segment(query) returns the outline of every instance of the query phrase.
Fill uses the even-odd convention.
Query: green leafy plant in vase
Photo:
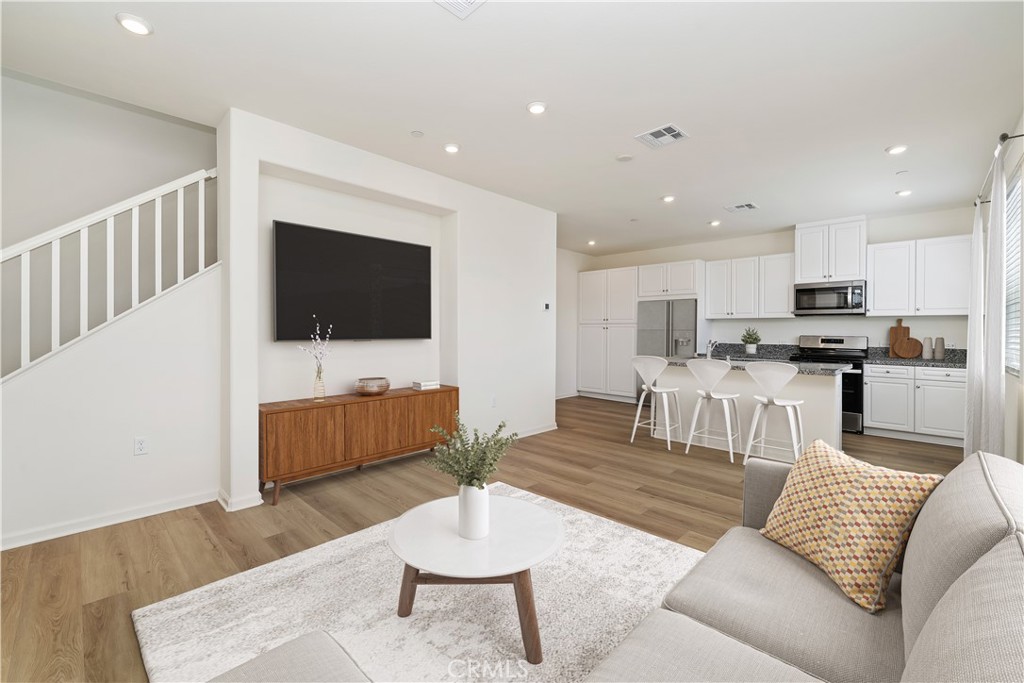
[[[753,355],[757,353],[757,344],[761,341],[761,337],[759,333],[755,328],[747,327],[741,337],[741,342],[745,344],[745,352],[749,355]]]
[[[488,480],[497,470],[497,464],[519,436],[515,433],[504,435],[506,424],[503,420],[492,434],[481,434],[478,429],[473,429],[471,434],[456,412],[455,417],[456,430],[452,433],[437,424],[430,429],[444,440],[435,447],[435,454],[429,461],[430,465],[438,471],[454,477],[459,486],[459,536],[471,540],[476,540],[486,537],[489,531],[489,500],[486,485]]]

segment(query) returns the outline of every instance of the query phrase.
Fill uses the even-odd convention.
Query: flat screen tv
[[[328,324],[334,326],[330,338],[343,340],[429,339],[431,335],[431,247],[278,221],[274,221],[275,321],[275,340],[309,340],[315,329],[314,314],[320,323],[322,336],[326,334]]]

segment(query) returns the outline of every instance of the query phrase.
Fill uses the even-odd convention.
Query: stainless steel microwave
[[[795,284],[795,316],[811,315],[865,315],[865,302],[866,284],[864,280]]]

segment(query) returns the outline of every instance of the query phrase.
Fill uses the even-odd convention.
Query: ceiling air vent
[[[449,11],[461,20],[466,19],[469,15],[483,4],[487,0],[434,0],[435,2]]]
[[[746,212],[756,210],[760,208],[759,206],[753,203],[743,203],[730,206],[723,207],[725,210],[731,213]]]
[[[635,136],[636,139],[649,147],[653,149],[658,149],[683,139],[690,137],[687,134],[674,125],[667,125]]]

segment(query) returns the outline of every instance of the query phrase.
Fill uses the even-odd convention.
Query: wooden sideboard
[[[261,404],[259,408],[259,472],[261,493],[267,481],[274,482],[273,505],[278,503],[281,486],[286,483],[354,467],[392,457],[432,449],[440,438],[429,429],[440,424],[450,431],[454,429],[454,417],[459,405],[458,387],[443,386],[439,389],[419,391],[408,388],[391,390],[380,396],[364,396],[353,394],[329,396],[323,401],[304,399]]]

